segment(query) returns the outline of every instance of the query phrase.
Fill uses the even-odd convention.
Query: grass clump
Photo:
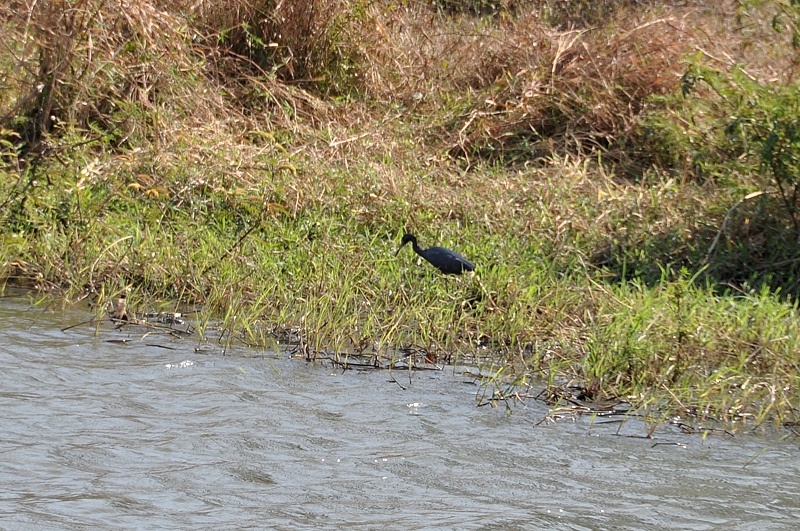
[[[605,316],[591,334],[588,342],[583,375],[586,380],[599,382],[601,387],[610,379],[628,389],[635,400],[675,404],[684,415],[720,418],[729,423],[755,418],[761,423],[769,412],[789,408],[795,399],[793,387],[786,385],[795,369],[797,344],[791,331],[798,324],[796,307],[786,307],[766,289],[716,295],[707,287],[700,286],[683,271],[671,282],[663,281],[655,292],[637,283],[626,283],[613,291],[613,298],[605,302],[613,308],[601,308],[598,313]],[[627,306],[631,311],[620,311],[616,304]]]
[[[765,68],[744,33],[763,29],[762,38],[785,44],[786,35],[774,33],[763,14],[778,4],[763,4],[755,14],[721,6],[607,2],[573,13],[547,1],[525,9],[512,2],[406,3],[317,0],[302,5],[282,2],[165,5],[138,0],[121,7],[92,0],[74,0],[68,14],[56,3],[37,3],[26,14],[0,9],[12,42],[0,55],[0,131],[3,167],[0,171],[0,274],[5,282],[31,284],[69,300],[91,298],[100,306],[127,292],[128,308],[145,308],[163,301],[200,308],[200,323],[219,321],[229,335],[254,346],[290,348],[307,358],[386,360],[424,363],[466,360],[485,368],[487,388],[545,380],[552,396],[578,381],[584,398],[625,400],[640,408],[723,420],[788,423],[798,421],[797,313],[796,185],[794,85],[751,80],[756,67],[713,68],[697,60],[697,51]],[[409,252],[391,256],[405,230],[414,232],[423,244],[454,247],[478,265],[477,276],[443,277]],[[735,107],[736,126],[722,120]],[[734,23],[743,17],[754,23],[744,29]]]

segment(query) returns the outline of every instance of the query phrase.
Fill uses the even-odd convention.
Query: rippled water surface
[[[699,437],[661,425],[652,440],[627,436],[645,434],[648,427],[629,421],[617,436],[617,424],[590,424],[590,419],[536,424],[547,414],[546,406],[531,400],[508,416],[501,410],[475,406],[476,383],[451,368],[438,372],[337,371],[327,365],[244,352],[195,351],[199,341],[116,331],[105,322],[98,333],[89,325],[60,330],[91,317],[81,312],[50,312],[30,307],[24,298],[0,298],[0,527],[7,529],[284,529],[312,528],[397,529],[797,529],[800,521],[800,451],[796,441],[747,435]]]

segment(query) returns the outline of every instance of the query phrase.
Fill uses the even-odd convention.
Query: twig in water
[[[653,448],[660,445],[678,446],[682,448],[688,448],[688,445],[684,443],[674,442],[656,442],[650,447]]]
[[[398,385],[402,390],[407,390],[407,387],[406,387],[401,384],[397,380],[394,376],[394,375],[390,373],[390,375],[391,381],[392,381]]]

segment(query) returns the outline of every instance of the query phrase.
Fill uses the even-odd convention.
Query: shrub
[[[7,21],[6,32],[19,38],[17,54],[18,61],[4,72],[17,85],[4,87],[11,93],[17,92],[18,106],[3,119],[13,120],[13,126],[21,135],[21,141],[30,146],[34,145],[58,124],[69,124],[122,138],[135,128],[117,115],[118,106],[123,102],[134,102],[144,108],[154,106],[168,94],[181,91],[164,72],[195,68],[194,63],[186,51],[176,18],[168,12],[160,11],[150,3],[141,1],[126,3],[125,7],[100,0],[73,0],[68,2],[45,1],[31,4],[29,11],[18,11],[11,8],[0,8],[0,16]],[[192,101],[183,93],[175,101]]]
[[[324,94],[338,95],[361,89],[361,53],[358,46],[360,24],[364,19],[371,0],[348,2],[341,0],[311,0],[300,2],[285,2],[270,0],[251,2],[234,0],[216,4],[206,5],[201,13],[202,24],[207,30],[208,44],[247,60],[256,68],[258,75],[273,74],[281,81],[306,86]]]

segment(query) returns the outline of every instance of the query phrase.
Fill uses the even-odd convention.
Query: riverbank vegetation
[[[200,322],[220,322],[230,336],[262,348],[298,341],[305,356],[365,354],[377,357],[421,353],[427,361],[471,360],[482,369],[489,398],[505,401],[544,378],[552,403],[581,404],[612,398],[657,414],[793,425],[800,421],[800,317],[796,303],[800,288],[800,115],[797,77],[800,10],[789,0],[742,2],[578,2],[497,0],[248,2],[227,0],[213,4],[143,0],[18,1],[0,8],[4,38],[0,56],[0,275],[5,283],[31,285],[64,301],[92,300],[101,315],[109,301],[127,293],[129,308],[149,309],[162,301],[200,309]],[[404,231],[416,233],[422,244],[454,247],[477,265],[476,275],[446,278],[408,252],[392,256]]]

